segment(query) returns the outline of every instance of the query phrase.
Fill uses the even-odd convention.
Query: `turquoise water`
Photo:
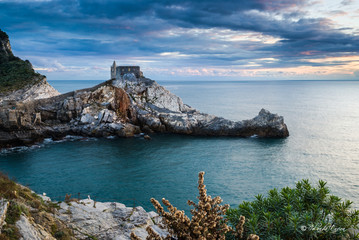
[[[245,139],[216,137],[212,138],[171,135],[152,135],[152,141],[146,141],[140,138],[122,139],[85,139],[78,141],[47,144],[43,147],[17,153],[0,155],[0,169],[39,193],[46,192],[50,197],[61,200],[66,193],[72,193],[75,197],[79,192],[83,198],[89,195],[99,201],[117,201],[132,205],[135,198],[135,204],[144,206],[147,210],[153,210],[149,201],[152,196],[158,199],[167,198],[177,207],[188,210],[186,203],[187,199],[195,199],[197,192],[196,185],[198,171],[206,171],[205,180],[210,196],[220,195],[225,202],[234,206],[244,200],[252,200],[256,194],[263,193],[274,187],[294,186],[295,182],[307,177],[314,183],[321,179],[326,180],[333,193],[343,198],[354,201],[355,207],[359,206],[359,82],[341,81],[285,81],[251,82],[183,82],[164,81],[160,83],[179,96],[188,104],[202,111],[236,120],[248,119],[256,116],[262,107],[284,116],[290,132],[290,137],[283,139],[267,139],[251,138]],[[91,81],[68,83],[52,81],[53,86],[63,92],[77,88],[91,86],[98,82]]]
[[[75,90],[92,87],[102,82],[105,82],[102,80],[51,80],[53,81],[49,80],[47,81],[57,90],[61,93],[64,93],[69,92]]]

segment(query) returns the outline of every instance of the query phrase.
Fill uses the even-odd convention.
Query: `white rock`
[[[183,108],[183,103],[181,99],[167,90],[163,87],[157,84],[153,84],[152,86],[147,89],[147,97],[149,102],[150,102],[154,105],[160,108],[165,108],[171,111],[180,112],[181,112],[184,107]]]
[[[80,121],[85,124],[90,123],[94,121],[95,121],[94,117],[91,115],[87,113],[81,116],[81,120]]]
[[[35,223],[29,221],[29,220],[26,216],[22,215],[21,214],[20,219],[20,220],[16,222],[16,226],[19,230],[20,234],[22,237],[19,239],[28,240],[55,240],[55,238],[53,237],[43,229],[43,227]]]
[[[3,199],[1,199],[0,202],[0,233],[3,225],[4,225],[7,211],[9,204],[9,202]]]
[[[95,202],[90,199],[85,199],[78,202],[71,202],[71,206],[65,203],[60,203],[60,214],[58,217],[74,229],[79,229],[79,231],[75,231],[76,237],[80,239],[86,239],[87,235],[93,236],[99,239],[130,239],[131,232],[135,232],[141,239],[146,239],[147,233],[145,230],[147,226],[155,226],[151,218],[159,218],[155,212],[147,213],[142,207],[130,208],[132,207],[127,207],[123,204],[114,202]],[[153,229],[161,235],[167,235],[166,231],[157,226]]]
[[[12,92],[5,96],[0,98],[0,103],[4,100],[13,100],[21,102],[27,102],[31,101],[35,99],[40,99],[47,98],[59,95],[60,93],[55,89],[47,82],[45,77],[38,82],[38,83],[33,85],[30,87],[26,87],[22,89]]]
[[[113,129],[118,130],[120,130],[124,128],[124,126],[120,123],[110,123],[108,126]]]
[[[102,110],[101,110],[98,115],[98,121],[101,122],[108,123],[112,123],[115,119],[116,121],[116,113],[114,111],[106,109]]]

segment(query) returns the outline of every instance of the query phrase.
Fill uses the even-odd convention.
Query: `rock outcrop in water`
[[[262,137],[284,137],[288,136],[288,131],[286,126],[282,117],[263,109],[259,113],[254,119],[235,122],[211,115],[200,112],[183,103],[181,99],[153,81],[147,78],[137,79],[132,74],[126,74],[122,80],[117,80],[113,82],[114,86],[125,89],[129,96],[131,96],[132,102],[137,114],[137,119],[143,129],[148,129],[159,132],[166,132],[193,135],[220,136],[228,136],[247,137],[255,135]]]
[[[151,133],[155,132],[193,135],[249,137],[255,135],[261,137],[271,137],[280,138],[289,136],[287,128],[282,117],[263,109],[253,119],[240,121],[233,121],[200,112],[183,103],[181,99],[150,79],[142,77],[138,78],[132,73],[125,74],[119,79],[113,79],[88,89],[79,90],[60,95],[46,81],[45,77],[34,72],[30,63],[13,57],[7,35],[1,31],[1,65],[5,70],[1,71],[0,82],[5,89],[14,89],[0,94],[0,148],[31,144],[41,141],[45,138],[59,139],[67,135],[74,135],[88,137],[104,137],[111,136],[130,137],[142,132]],[[25,66],[25,72],[17,71],[10,67],[14,65]],[[13,76],[15,80],[16,85],[8,85]]]

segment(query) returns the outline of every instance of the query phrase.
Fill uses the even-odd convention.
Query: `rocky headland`
[[[148,134],[157,132],[193,135],[249,137],[255,135],[262,137],[288,137],[288,130],[282,117],[263,109],[253,119],[234,122],[229,120],[200,112],[183,103],[182,100],[152,80],[145,78],[137,79],[131,74],[126,74],[122,80],[110,80],[92,88],[75,91],[49,98],[34,100],[25,102],[9,101],[3,101],[0,111],[0,147],[7,147],[30,144],[49,138],[58,139],[68,135],[74,135],[90,137],[104,137],[111,136],[130,137],[143,132]]]
[[[0,94],[0,148],[27,145],[39,142],[46,138],[60,139],[67,135],[74,135],[88,137],[106,137],[110,136],[131,137],[140,133],[169,133],[193,135],[247,137],[251,136],[281,138],[289,136],[287,127],[282,117],[263,109],[253,119],[240,121],[233,121],[203,113],[183,103],[181,99],[150,79],[130,73],[125,74],[119,79],[111,79],[91,88],[79,90],[60,95],[46,81],[45,77],[34,72],[32,68],[23,81],[17,80],[15,85],[9,85],[9,79],[18,77],[15,70],[9,75],[0,75],[0,85],[5,86]],[[3,63],[8,64],[11,59],[21,60],[13,56],[7,35],[2,34],[0,55]],[[32,65],[25,61],[27,67]]]

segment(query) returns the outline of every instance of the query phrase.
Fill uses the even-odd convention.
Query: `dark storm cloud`
[[[327,19],[305,18],[305,12],[300,12],[300,7],[309,4],[304,0],[285,0],[271,1],[263,0],[241,1],[226,0],[222,1],[214,0],[200,1],[176,0],[148,1],[140,0],[136,1],[132,0],[114,1],[55,0],[51,1],[0,1],[0,28],[15,36],[16,50],[21,51],[35,51],[50,55],[58,54],[71,56],[94,55],[150,56],[166,52],[178,52],[192,56],[185,61],[190,64],[205,63],[213,65],[240,64],[246,59],[252,60],[263,57],[276,57],[279,61],[272,63],[264,63],[265,66],[287,66],[304,65],[302,59],[307,56],[318,57],[350,53],[359,53],[359,40],[357,36],[347,34],[331,26],[331,22]],[[235,31],[247,31],[264,34],[282,39],[275,44],[265,45],[249,41],[240,43],[244,49],[253,49],[253,51],[241,51],[240,47],[234,48],[223,48],[225,40],[219,40],[186,34],[170,36],[160,35],[161,31],[175,29],[179,27],[189,30],[196,28],[207,29],[227,29]],[[347,5],[352,1],[346,0],[341,3]],[[282,18],[275,18],[282,13]]]
[[[212,28],[210,27],[226,28],[234,30],[242,30],[259,32],[278,37],[283,38],[280,45],[275,46],[273,50],[294,55],[299,54],[304,51],[331,52],[358,52],[359,46],[358,42],[359,38],[331,28],[329,20],[323,19],[315,19],[305,18],[295,21],[291,19],[275,20],[260,12],[243,12],[239,14],[235,11],[228,15],[223,15],[221,11],[210,14],[205,11],[201,11],[202,8],[178,9],[174,8],[169,10],[160,10],[156,12],[161,18],[170,20],[178,25],[189,28],[196,27]],[[287,7],[291,4],[278,4],[276,7],[272,6],[271,9],[279,9],[279,7]]]

